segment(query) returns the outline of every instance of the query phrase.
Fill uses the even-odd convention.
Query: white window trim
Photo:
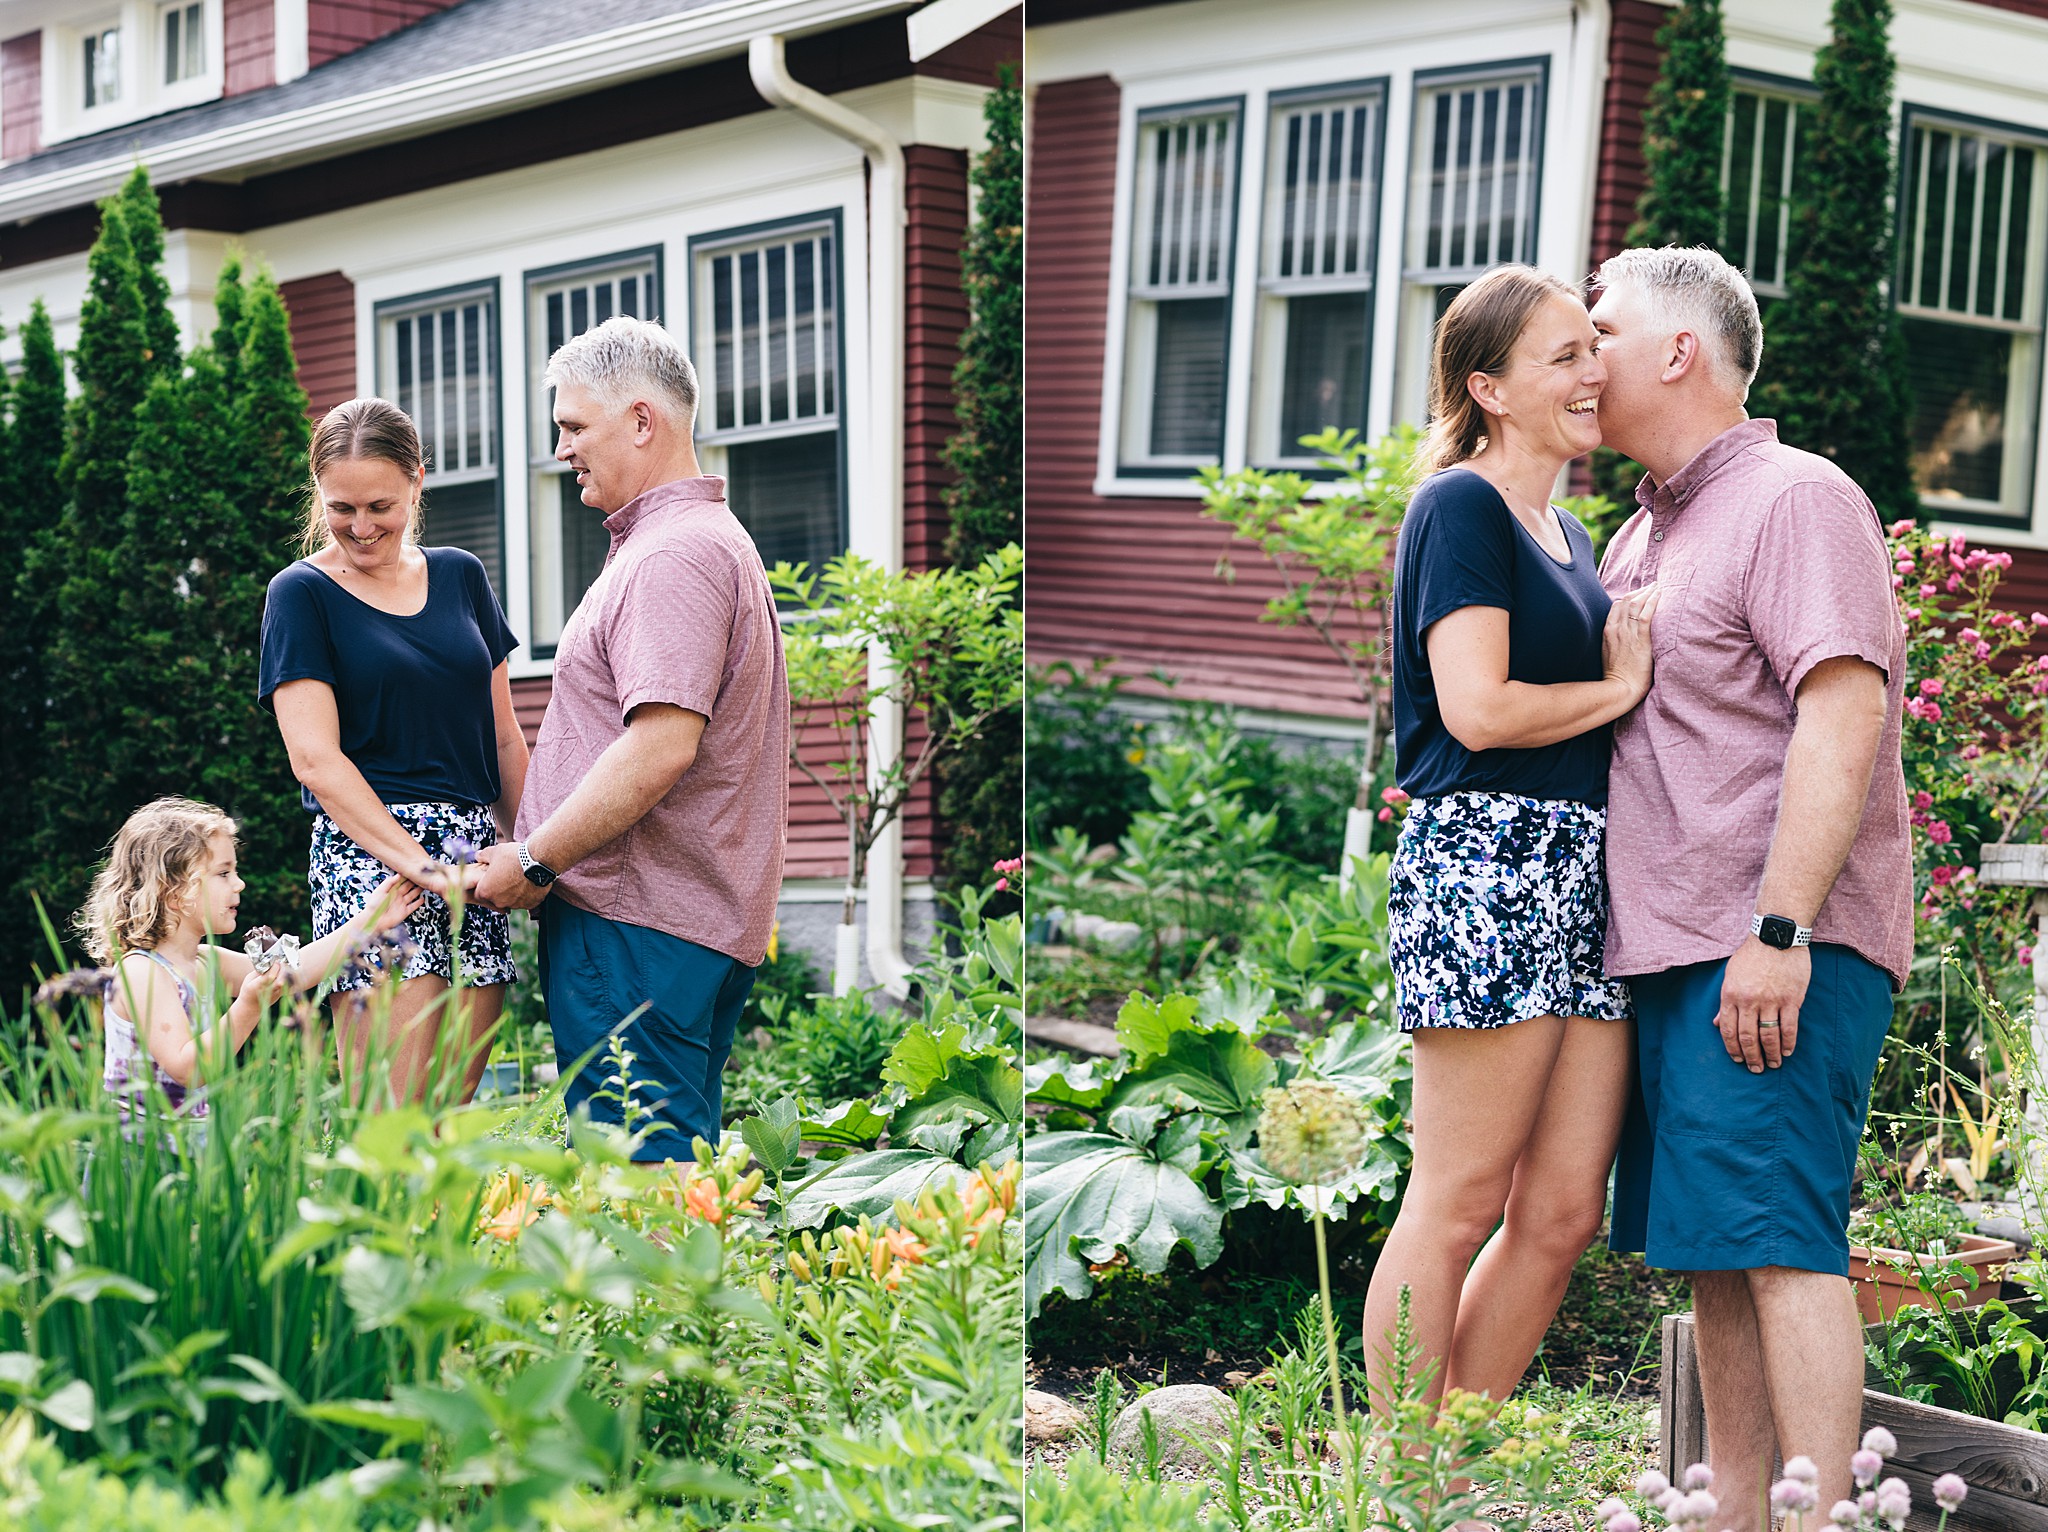
[[[1932,518],[2002,540],[2048,543],[2041,503],[2042,488],[2048,484],[2048,431],[2042,430],[2044,409],[2048,409],[2048,296],[2048,260],[2037,238],[2026,242],[2030,252],[2020,321],[1961,314],[1900,301],[1906,264],[1913,258],[1907,237],[1916,192],[1902,182],[1896,215],[1895,248],[1902,269],[1892,292],[1894,311],[1901,317],[1994,331],[2031,338],[2034,352],[2030,374],[2015,375],[2014,384],[2030,391],[2030,405],[2007,428],[2024,434],[2008,455],[2015,472],[2026,476],[2004,503],[1919,496],[1922,509]],[[1898,155],[1904,166],[1914,128],[1928,126],[1993,138],[2033,150],[2040,165],[2048,168],[2048,131],[1903,102],[1900,109]],[[2048,197],[2035,192],[2028,213],[2036,233],[2048,225]],[[2048,169],[2037,169],[2036,185],[2038,189]]]
[[[1583,277],[1593,188],[1591,170],[1557,148],[1598,125],[1599,93],[1576,88],[1604,59],[1605,29],[1583,27],[1546,36],[1499,56],[1472,58],[1469,41],[1454,35],[1428,39],[1428,51],[1389,58],[1340,54],[1293,61],[1284,74],[1247,81],[1242,70],[1175,77],[1161,74],[1129,82],[1121,92],[1094,492],[1100,498],[1199,499],[1203,491],[1177,469],[1160,476],[1125,473],[1121,460],[1132,250],[1138,132],[1141,114],[1241,96],[1240,166],[1258,166],[1258,174],[1239,173],[1221,467],[1227,473],[1248,466],[1257,332],[1259,239],[1247,233],[1261,228],[1272,98],[1369,81],[1384,81],[1379,226],[1375,257],[1366,436],[1378,436],[1399,420],[1419,419],[1410,406],[1415,326],[1403,305],[1409,289],[1403,265],[1409,214],[1413,123],[1418,81],[1426,87],[1460,74],[1478,78],[1543,62],[1537,179],[1536,263],[1573,281]]]
[[[833,337],[834,408],[831,416],[717,428],[712,395],[718,382],[709,360],[697,366],[700,388],[698,445],[719,450],[729,445],[843,431],[845,427],[850,341],[844,321],[846,252],[839,220],[830,211],[698,236],[688,246],[693,303],[685,333],[694,358],[705,351],[714,321],[711,309],[713,298],[709,283],[697,287],[697,276],[707,258],[722,251],[809,233],[829,233],[833,243],[834,332]],[[848,486],[842,485],[843,510]]]
[[[867,329],[866,204],[858,158],[840,171],[806,175],[764,190],[736,207],[732,197],[692,203],[685,210],[625,218],[601,228],[567,227],[420,263],[356,271],[356,373],[359,391],[372,393],[377,375],[377,311],[422,295],[498,283],[501,420],[522,454],[530,405],[523,367],[515,372],[504,360],[527,355],[528,327],[523,284],[528,272],[591,262],[652,246],[662,247],[661,311],[670,321],[691,311],[690,241],[718,237],[734,229],[734,211],[756,211],[744,227],[797,222],[835,212],[840,220],[840,321],[845,334],[840,416],[848,484],[860,483],[872,469],[866,455],[877,436],[859,344]],[[510,675],[515,681],[543,680],[553,675],[553,658],[534,656],[530,475],[524,462],[514,462],[503,477],[502,491],[506,615],[522,644],[510,659]],[[873,560],[884,557],[896,531],[869,497],[850,495],[846,508],[850,550]]]
[[[42,141],[46,146],[104,131],[166,111],[219,98],[224,88],[223,0],[203,0],[205,67],[198,76],[168,86],[164,82],[163,10],[158,0],[122,0],[121,4],[95,13],[89,18],[45,26],[41,53]],[[88,34],[116,25],[121,31],[121,95],[116,101],[88,109],[84,104],[83,48]]]

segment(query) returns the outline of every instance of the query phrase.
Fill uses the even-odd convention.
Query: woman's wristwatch
[[[1812,928],[1798,925],[1790,918],[1759,913],[1753,915],[1752,931],[1764,944],[1780,950],[1811,946]]]
[[[516,842],[516,853],[523,874],[530,883],[537,887],[546,887],[556,880],[557,873],[537,860],[531,855],[526,842]]]

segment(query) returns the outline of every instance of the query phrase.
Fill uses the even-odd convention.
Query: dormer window
[[[161,11],[163,44],[164,82],[168,86],[197,78],[205,72],[205,48],[204,5],[195,0],[194,3],[169,5]]]
[[[85,109],[90,110],[117,102],[121,95],[121,67],[120,28],[116,25],[105,25],[88,30],[83,39],[84,74],[82,99]]]

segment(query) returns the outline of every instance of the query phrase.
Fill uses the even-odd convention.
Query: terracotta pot
[[[1936,1308],[1936,1296],[1920,1286],[1912,1268],[1930,1269],[1940,1264],[1959,1263],[1971,1271],[1955,1273],[1941,1292],[1942,1307],[1977,1307],[1998,1294],[2005,1264],[2018,1254],[2014,1242],[1975,1235],[1963,1236],[1958,1251],[1948,1258],[1851,1244],[1849,1270],[1864,1323],[1881,1323],[1905,1306]]]

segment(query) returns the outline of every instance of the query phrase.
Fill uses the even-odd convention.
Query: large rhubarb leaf
[[[784,1208],[790,1229],[817,1228],[839,1214],[850,1221],[866,1215],[879,1219],[891,1218],[897,1200],[916,1197],[929,1183],[944,1177],[956,1185],[965,1181],[971,1172],[954,1158],[926,1148],[890,1148],[847,1156],[819,1172],[789,1194]]]
[[[1090,1265],[1107,1262],[1121,1249],[1144,1272],[1161,1272],[1175,1247],[1186,1244],[1198,1265],[1207,1266],[1221,1255],[1223,1210],[1186,1172],[1111,1134],[1059,1132],[1035,1136],[1026,1143],[1024,1187],[1026,1313],[1034,1315],[1047,1295],[1057,1290],[1079,1300],[1093,1291]]]

